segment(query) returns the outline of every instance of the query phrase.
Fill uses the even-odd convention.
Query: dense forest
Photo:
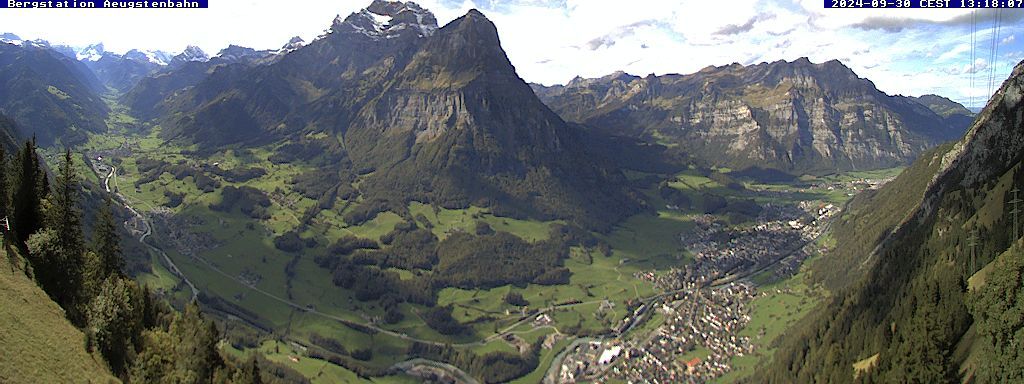
[[[395,226],[394,230],[375,240],[349,236],[341,238],[327,248],[326,252],[314,257],[319,266],[332,271],[334,284],[343,288],[354,290],[355,298],[361,301],[379,300],[386,313],[384,320],[391,325],[404,319],[396,304],[406,302],[433,307],[436,303],[437,292],[444,288],[484,289],[507,285],[524,286],[528,284],[549,285],[568,284],[571,272],[562,265],[571,247],[580,246],[597,249],[607,249],[608,245],[601,242],[587,231],[573,225],[553,225],[548,240],[529,242],[507,232],[495,231],[484,223],[477,225],[473,233],[455,232],[441,240],[431,231],[415,221],[406,221]],[[427,312],[428,325],[444,334],[458,334],[462,328],[450,320],[450,309],[437,308]],[[280,250],[295,251],[306,248],[305,241],[293,232],[275,239],[275,244]],[[403,279],[389,267],[415,271],[412,279]]]

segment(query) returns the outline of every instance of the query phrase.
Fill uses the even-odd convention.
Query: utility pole
[[[1020,207],[1020,203],[1024,202],[1024,200],[1019,199],[1019,187],[1015,187],[1012,191],[1012,199],[1009,203],[1012,205],[1012,209],[1011,213],[1013,217],[1013,235],[1012,242],[1016,242],[1016,240],[1020,238],[1019,215],[1021,212]]]

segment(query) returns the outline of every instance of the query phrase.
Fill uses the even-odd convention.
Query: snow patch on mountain
[[[288,41],[283,47],[276,52],[277,55],[282,55],[296,50],[306,45],[305,41],[299,36],[295,36]]]
[[[90,61],[94,62],[100,60],[106,52],[103,43],[99,43],[90,45],[76,52],[76,56],[79,61]]]
[[[0,42],[9,44],[18,45],[22,45],[23,41],[19,36],[12,33],[4,33],[0,35]]]
[[[429,11],[412,2],[375,0],[371,5],[342,19],[340,15],[336,17],[330,29],[325,32],[320,38],[335,32],[345,32],[358,33],[376,39],[388,39],[396,37],[408,30],[414,31],[418,37],[425,37],[434,34],[438,28],[436,17]]]
[[[181,64],[189,62],[202,62],[209,61],[210,57],[200,48],[196,46],[189,45],[183,52],[175,56],[171,60],[170,64]]]
[[[138,62],[154,64],[160,66],[167,66],[172,58],[166,53],[158,51],[145,51],[134,49],[124,54],[122,58]]]
[[[146,56],[149,62],[162,66],[169,65],[170,61],[172,60],[173,56],[165,52],[159,51],[142,51]]]

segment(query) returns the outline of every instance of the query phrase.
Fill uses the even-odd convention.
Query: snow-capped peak
[[[124,54],[123,58],[141,62],[146,62],[161,66],[167,66],[171,58],[167,53],[158,51],[143,51],[134,49]]]
[[[90,61],[94,62],[100,60],[106,52],[103,43],[98,43],[96,44],[90,45],[76,52],[76,56],[78,60],[83,61]]]
[[[201,62],[208,61],[210,58],[202,49],[196,46],[189,45],[183,52],[175,56],[174,56],[173,60],[183,62],[199,61]]]
[[[18,45],[22,45],[23,41],[19,36],[12,33],[4,33],[0,35],[0,42],[9,44]]]
[[[280,50],[278,50],[277,54],[284,54],[293,51],[302,47],[305,45],[305,41],[299,36],[295,36],[288,41]]]
[[[162,66],[168,65],[173,58],[173,55],[163,51],[142,51],[147,57],[149,61],[155,64]]]
[[[360,33],[376,39],[383,38],[392,38],[404,33],[405,30],[414,31],[419,37],[430,36],[438,29],[437,20],[432,13],[413,2],[374,0],[369,6],[343,19],[339,15],[335,20],[331,28],[327,33],[340,32],[338,31]]]

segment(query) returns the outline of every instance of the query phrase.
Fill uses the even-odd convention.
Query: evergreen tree
[[[125,262],[122,255],[121,240],[117,231],[117,225],[112,212],[112,200],[107,196],[103,205],[100,209],[93,235],[93,249],[99,257],[100,261],[101,270],[104,276],[110,274],[123,275]]]
[[[26,243],[36,279],[45,292],[66,311],[68,319],[77,326],[82,327],[85,323],[81,305],[83,301],[82,283],[85,272],[82,263],[82,255],[72,255],[66,252],[62,244],[61,234],[52,229],[47,228],[33,234]]]
[[[41,157],[35,152],[38,147],[36,143],[36,139],[34,135],[32,141],[33,154],[32,159],[33,167],[36,171],[35,175],[37,184],[38,198],[41,200],[45,199],[49,196],[50,190],[49,179],[47,176],[44,165],[40,163]]]
[[[176,341],[169,332],[159,329],[143,332],[143,348],[133,362],[130,372],[131,383],[164,383],[185,382],[187,381],[176,381],[174,376],[175,372],[175,358],[174,347]]]
[[[235,371],[235,374],[231,381],[236,384],[262,384],[262,380],[257,356],[255,354],[250,357],[251,358]]]
[[[60,234],[61,244],[69,256],[81,258],[84,253],[84,236],[82,232],[82,214],[79,205],[79,200],[81,192],[77,174],[74,168],[74,162],[71,150],[66,148],[64,156],[59,166],[58,173],[56,179],[55,189],[52,194],[52,201],[49,214],[49,227],[54,229]],[[100,257],[107,257],[101,253]]]
[[[1001,383],[1024,382],[1024,253],[1019,246],[1014,246],[1011,250],[1002,255],[986,278],[985,285],[971,294],[970,306],[974,316],[977,334],[981,338],[977,372],[977,383]]]
[[[12,224],[16,233],[19,246],[23,246],[30,236],[42,227],[41,212],[41,194],[39,181],[41,172],[38,168],[38,161],[34,146],[31,141],[26,141],[25,145],[19,152],[17,156],[18,179],[13,198],[13,205],[14,215]]]
[[[204,318],[197,304],[193,302],[187,305],[184,312],[173,321],[169,331],[177,341],[175,346],[176,366],[182,368],[176,374],[189,378],[186,382],[205,382],[210,380],[216,370],[225,365],[216,347],[219,340],[219,333],[214,323]]]
[[[87,251],[83,257],[82,293],[82,296],[86,298],[94,298],[98,294],[103,283],[109,275],[104,269],[103,262],[99,255],[95,252],[91,251]]]

